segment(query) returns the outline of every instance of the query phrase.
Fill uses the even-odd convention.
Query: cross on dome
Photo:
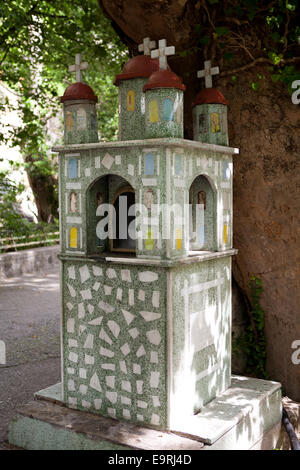
[[[158,41],[158,49],[151,51],[151,57],[152,59],[159,58],[159,63],[160,69],[165,70],[167,70],[168,66],[167,61],[167,56],[170,56],[175,54],[175,48],[176,47],[172,46],[167,47],[166,45],[166,40],[164,39]]]
[[[84,70],[88,69],[88,63],[86,62],[81,62],[81,54],[76,54],[75,59],[75,64],[70,66],[69,67],[69,71],[72,73],[76,72],[76,82],[82,82],[82,70]]]
[[[204,70],[203,70],[197,72],[197,77],[200,78],[205,78],[205,87],[208,88],[212,88],[213,84],[212,83],[212,76],[215,75],[219,74],[219,67],[217,66],[212,68],[211,65],[211,61],[209,60],[204,62]]]
[[[138,46],[138,48],[139,52],[143,52],[144,54],[145,55],[150,56],[151,54],[151,50],[156,48],[156,41],[150,41],[150,38],[148,37],[143,39],[143,43]]]

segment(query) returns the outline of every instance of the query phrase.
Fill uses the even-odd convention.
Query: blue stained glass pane
[[[69,160],[69,167],[68,165],[69,171],[69,177],[70,179],[77,178],[77,160],[74,158],[73,158]]]
[[[146,155],[145,160],[145,175],[154,175],[154,155],[151,153],[150,153]]]
[[[170,99],[168,98],[164,100],[163,105],[163,120],[166,121],[174,121],[174,112],[173,101]]]
[[[181,176],[182,174],[182,159],[181,155],[176,155],[175,160],[175,173],[177,176]]]
[[[200,225],[198,229],[198,232],[199,242],[201,245],[205,245],[206,241],[206,234],[205,225]]]
[[[223,178],[225,179],[229,179],[229,170],[228,165],[226,161],[223,161]]]

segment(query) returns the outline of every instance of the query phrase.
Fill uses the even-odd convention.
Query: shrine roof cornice
[[[62,153],[71,152],[77,150],[109,149],[114,149],[136,147],[180,147],[188,149],[197,149],[217,153],[235,155],[239,154],[239,149],[231,147],[214,144],[204,143],[192,140],[173,138],[161,138],[157,139],[151,139],[135,140],[89,143],[66,145],[56,146],[52,148],[52,152]]]

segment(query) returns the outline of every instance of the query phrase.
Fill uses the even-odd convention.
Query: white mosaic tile
[[[84,344],[84,348],[87,349],[93,349],[94,336],[92,334],[88,334],[86,340]]]
[[[120,327],[115,321],[111,320],[110,319],[107,323],[108,326],[115,338],[118,338],[120,331]]]
[[[68,339],[68,344],[70,348],[74,347],[77,348],[78,346],[78,341],[75,339]]]
[[[145,272],[140,272],[138,275],[140,281],[143,282],[153,282],[158,280],[158,274],[154,272],[148,271],[143,271]]]
[[[89,270],[87,265],[84,266],[80,268],[79,269],[80,276],[81,280],[82,283],[86,282],[90,277],[90,275]]]
[[[121,269],[121,277],[122,281],[129,282],[131,282],[131,275],[130,270],[125,270]]]
[[[75,371],[75,369],[73,368],[68,367],[67,369],[67,373],[70,375],[74,375]]]
[[[145,301],[145,291],[140,289],[138,292],[138,300],[143,301]]]
[[[69,279],[71,279],[75,280],[75,268],[76,267],[72,266],[68,268],[68,275]]]
[[[104,294],[107,296],[110,296],[112,292],[112,287],[110,286],[105,285],[103,286],[104,290]]]
[[[155,425],[159,425],[160,423],[160,419],[159,415],[155,414],[152,414],[151,419],[151,424]]]
[[[141,374],[141,366],[139,364],[135,364],[134,362],[133,367],[133,373],[136,374]]]
[[[102,315],[101,317],[99,317],[87,323],[90,325],[97,326],[101,324],[103,317]]]
[[[130,335],[133,339],[137,339],[136,338],[139,334],[139,330],[138,332],[137,328],[133,328],[128,331]]]
[[[96,410],[100,410],[102,405],[102,399],[94,399],[94,405]]]
[[[160,292],[158,291],[153,291],[152,298],[152,304],[154,308],[159,308],[160,298]]]
[[[117,277],[115,269],[111,268],[108,268],[106,271],[106,275],[109,279],[113,279]]]
[[[86,385],[82,384],[81,384],[79,388],[79,390],[82,395],[86,395],[88,387]]]
[[[107,399],[113,404],[115,404],[117,401],[117,392],[107,391],[106,394]]]
[[[107,376],[105,377],[106,385],[109,387],[113,389],[115,388],[115,376]]]
[[[78,318],[81,319],[85,317],[85,310],[84,305],[83,303],[79,303],[78,306]]]
[[[134,304],[134,291],[133,289],[129,289],[128,292],[128,302],[130,306],[133,306]]]
[[[77,363],[78,361],[78,354],[74,353],[75,352],[70,352],[69,355],[69,360],[72,362]]]
[[[136,382],[136,386],[137,394],[143,394],[143,384],[144,382],[140,380],[139,380]]]
[[[160,313],[144,311],[140,311],[140,313],[146,322],[148,322],[156,320],[162,317]]]
[[[91,300],[92,298],[91,290],[89,289],[85,289],[87,290],[80,291],[81,297],[82,295],[83,300]]]
[[[69,318],[67,321],[67,332],[70,333],[74,333],[75,331],[75,319],[73,318]]]
[[[114,352],[110,350],[103,347],[101,347],[100,350],[100,355],[111,358],[114,357]]]
[[[127,391],[125,392],[131,393],[131,383],[128,381],[126,381],[122,380],[121,385],[122,390]]]
[[[139,357],[140,357],[146,354],[146,353],[145,349],[143,345],[140,345],[140,346],[137,351],[136,356]]]
[[[116,418],[116,410],[113,408],[107,408],[107,412],[110,417],[115,418]]]
[[[116,297],[116,298],[118,301],[122,301],[122,292],[123,292],[121,288],[117,288]]]
[[[95,284],[93,286],[93,290],[98,291],[101,284],[99,282],[95,282]]]
[[[151,388],[158,388],[159,384],[160,373],[155,371],[152,371],[151,373],[150,380],[150,384]]]
[[[102,369],[107,370],[115,371],[115,364],[111,363],[104,363],[101,365]]]
[[[103,328],[102,328],[99,334],[99,338],[103,340],[109,344],[110,345],[114,344],[113,343],[111,339],[107,334]]]
[[[124,372],[122,373],[127,374],[127,370],[126,363],[125,361],[119,361],[120,368],[121,372]]]
[[[97,373],[95,372],[91,378],[90,383],[90,387],[97,391],[101,392],[102,390],[101,386]]]
[[[157,346],[160,344],[161,340],[161,336],[158,330],[151,330],[146,333],[147,338],[149,341],[151,343]]]
[[[121,309],[124,316],[125,320],[128,326],[129,324],[130,326],[130,323],[134,320],[135,316],[129,312],[123,309]]]
[[[98,304],[101,309],[104,310],[105,313],[112,313],[115,309],[115,307],[109,304],[102,301],[100,301],[99,304]]]
[[[106,167],[109,170],[114,162],[114,158],[108,153],[107,153],[102,160],[102,165]]]
[[[158,353],[155,351],[151,351],[150,356],[150,362],[153,363],[158,364]]]
[[[94,306],[90,304],[88,304],[88,308],[87,306],[89,314],[93,314],[94,310]]]
[[[68,380],[67,387],[69,392],[70,391],[75,391],[75,385],[74,380]]]
[[[94,363],[94,356],[92,356],[85,354],[85,364],[89,365],[93,365]]]
[[[83,379],[86,379],[87,377],[87,373],[86,369],[82,368],[80,368],[79,371],[79,377]]]
[[[120,349],[124,356],[127,356],[130,352],[130,348],[128,344],[129,343],[125,343]]]
[[[152,396],[153,404],[153,405],[155,408],[160,406],[160,401],[159,396]]]
[[[103,271],[102,268],[101,268],[97,266],[93,266],[93,274],[96,276],[101,276],[103,275]]]
[[[137,400],[137,407],[144,409],[147,409],[148,405],[147,402],[139,400]]]
[[[83,400],[82,401],[82,407],[88,409],[91,407],[91,403],[87,401]]]
[[[131,419],[131,415],[129,410],[127,409],[123,409],[123,417],[126,419]]]
[[[76,297],[76,292],[74,288],[69,284],[67,284],[69,289],[70,294],[72,298]]]

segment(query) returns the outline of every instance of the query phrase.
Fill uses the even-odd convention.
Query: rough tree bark
[[[193,48],[197,42],[195,31],[196,25],[211,26],[213,30],[218,21],[209,2],[195,0],[99,0],[100,5],[132,55],[137,55],[137,45],[147,36],[155,40],[166,38],[169,45],[175,45],[178,56],[169,59],[170,66],[182,78],[187,87],[185,95],[185,137],[192,140],[192,121],[191,104],[202,84],[196,77],[196,70],[203,69],[203,59],[211,59],[214,65],[219,65],[222,73],[213,81],[229,101],[229,130],[230,146],[240,147],[240,154],[234,160],[234,247],[240,250],[234,261],[234,276],[240,288],[249,296],[248,283],[251,275],[257,275],[263,279],[264,294],[261,300],[265,313],[265,328],[267,344],[267,372],[272,379],[280,381],[291,398],[300,401],[300,377],[298,367],[291,360],[293,340],[300,340],[299,301],[299,241],[299,170],[300,124],[299,107],[293,104],[285,86],[271,82],[269,69],[270,61],[262,56],[263,27],[247,21],[242,23],[236,18],[220,18],[235,29],[230,41],[232,51],[236,47],[238,55],[230,65],[224,61],[217,41],[193,53]],[[258,92],[251,88],[251,83],[259,81],[260,86]],[[234,74],[239,78],[233,82],[231,70],[239,69]],[[266,79],[258,80],[258,73],[263,74]],[[179,54],[189,50],[191,54]]]

